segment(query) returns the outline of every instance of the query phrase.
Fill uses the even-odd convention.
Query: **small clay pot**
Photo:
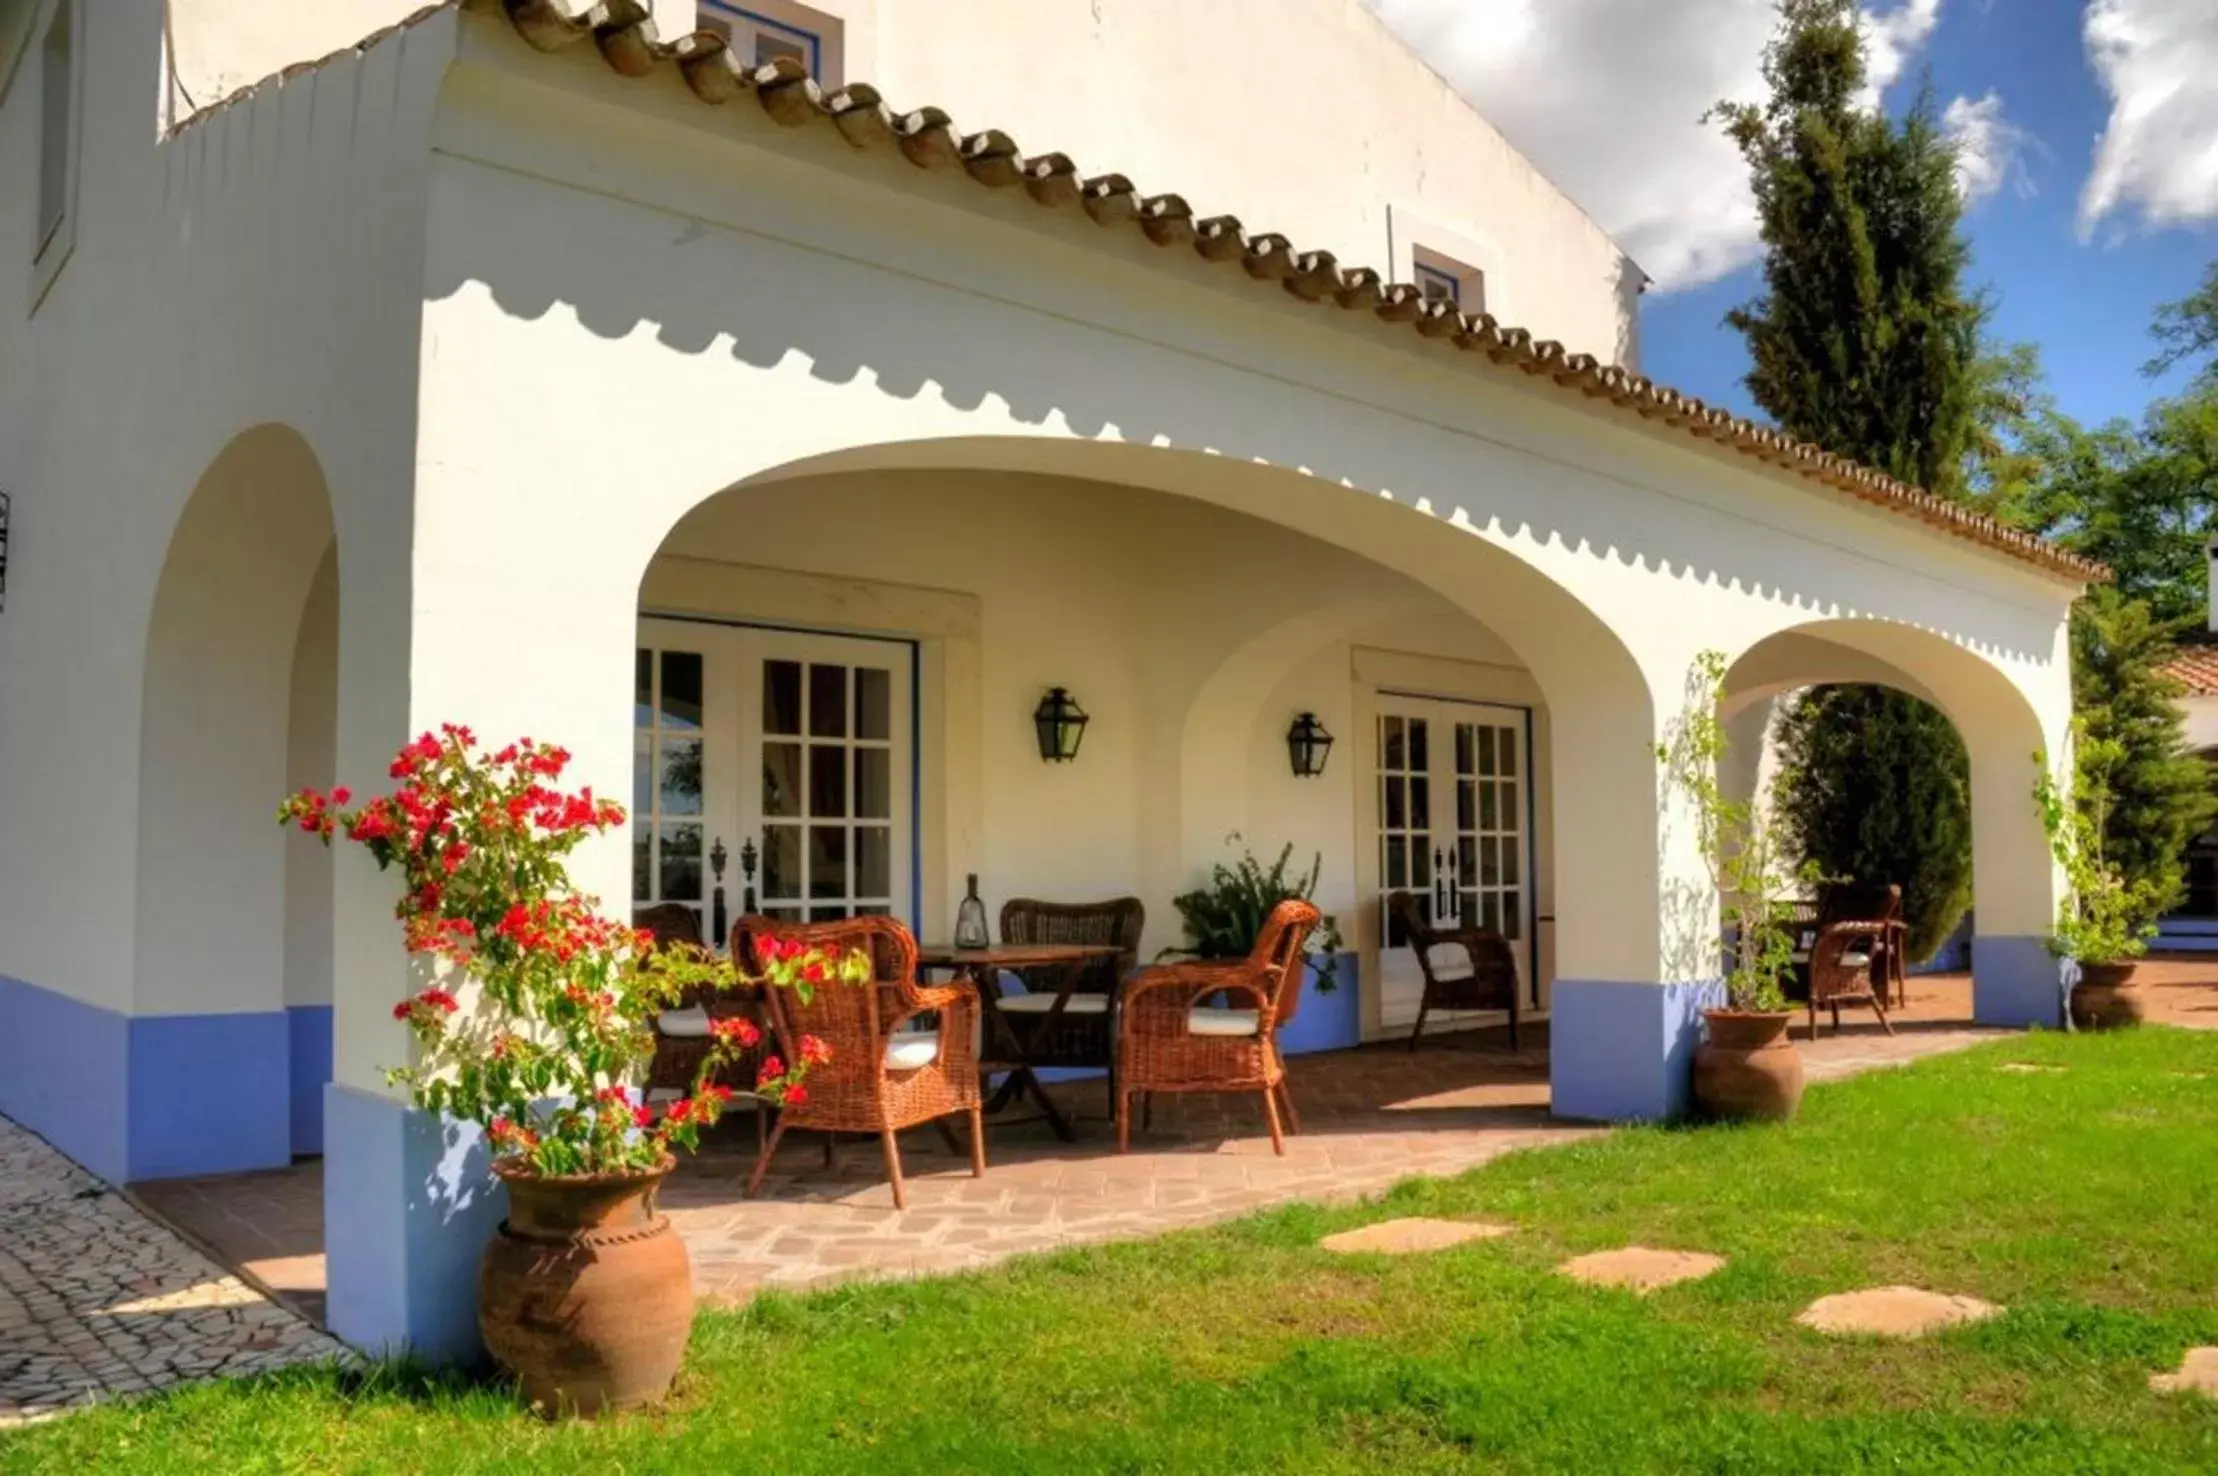
[[[1788,1120],[1797,1113],[1805,1086],[1803,1062],[1789,1034],[1792,1012],[1746,1012],[1716,1010],[1703,1013],[1708,1035],[1694,1056],[1693,1091],[1697,1109],[1706,1116],[1723,1120]]]
[[[2147,990],[2137,982],[2135,962],[2081,963],[2080,977],[2070,994],[2070,1012],[2076,1028],[2092,1031],[2136,1026],[2148,1018]]]
[[[694,1317],[689,1261],[683,1241],[656,1207],[657,1190],[675,1163],[668,1159],[658,1168],[638,1173],[545,1177],[508,1163],[494,1165],[509,1190],[510,1214],[484,1252],[479,1275],[479,1323],[484,1342],[496,1361],[520,1379],[522,1397],[549,1416],[586,1416],[659,1402],[667,1394],[681,1363]]]

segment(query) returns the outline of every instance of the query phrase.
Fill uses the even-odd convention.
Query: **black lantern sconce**
[[[1302,712],[1288,730],[1287,741],[1293,775],[1298,778],[1319,776],[1323,773],[1334,738],[1312,712]]]
[[[1068,762],[1076,757],[1089,716],[1065,688],[1057,686],[1041,699],[1033,715],[1040,755],[1045,762]]]

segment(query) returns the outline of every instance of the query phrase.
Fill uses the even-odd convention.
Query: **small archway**
[[[329,1069],[330,886],[328,861],[300,858],[270,817],[288,783],[330,782],[336,691],[337,568],[332,510],[321,466],[305,440],[289,427],[269,423],[237,435],[201,474],[172,535],[153,599],[142,680],[133,1010],[128,1113],[128,1176],[142,1179],[272,1166],[321,1147],[317,1104]]]
[[[1807,622],[1773,634],[1742,651],[1727,672],[1723,713],[1732,742],[1725,781],[1729,790],[1752,796],[1759,786],[1758,760],[1775,699],[1797,689],[1821,685],[1859,684],[1889,687],[1929,703],[1950,721],[1964,745],[1969,769],[1972,840],[1974,1017],[1984,1024],[2056,1024],[2061,996],[2055,967],[2045,948],[2060,895],[2059,880],[2032,796],[2037,752],[2056,762],[2068,724],[2068,694],[2061,685],[2036,682],[1992,657],[1933,632],[1897,622],[1851,618]]]

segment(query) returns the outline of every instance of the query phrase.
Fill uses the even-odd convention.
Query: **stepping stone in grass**
[[[1939,1293],[1911,1287],[1891,1286],[1825,1296],[1810,1304],[1795,1320],[1800,1324],[1828,1334],[1864,1334],[1911,1340],[1950,1326],[1982,1320],[1998,1314],[2003,1309],[1972,1297]]]
[[[1512,1233],[1514,1227],[1496,1223],[1415,1217],[1386,1221],[1325,1237],[1320,1243],[1322,1249],[1339,1254],[1408,1254],[1435,1251],[1475,1240],[1495,1238]]]
[[[2158,1392],[2195,1392],[2207,1397],[2218,1398],[2218,1347],[2203,1346],[2188,1349],[2178,1372],[2151,1374],[2149,1381],[2151,1389]]]
[[[1615,1250],[1588,1254],[1568,1260],[1556,1268],[1559,1273],[1586,1284],[1622,1287],[1643,1295],[1673,1285],[1705,1277],[1724,1267],[1725,1258],[1709,1254],[1632,1246]]]
[[[2038,1074],[2061,1073],[2067,1070],[2066,1066],[2024,1062],[2008,1062],[2000,1065],[1997,1069],[2003,1072],[2015,1074]]]

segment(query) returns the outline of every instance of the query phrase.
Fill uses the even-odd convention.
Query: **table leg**
[[[999,1009],[998,980],[991,988],[975,969],[965,969],[962,975],[970,980],[991,1034],[1002,1043],[999,1050],[1006,1078],[985,1105],[985,1112],[994,1113],[1004,1109],[1021,1094],[1028,1095],[1039,1107],[1057,1137],[1064,1142],[1076,1141],[1075,1128],[1053,1101],[1027,1059],[1022,1040]],[[982,1086],[991,1073],[981,1061]]]

